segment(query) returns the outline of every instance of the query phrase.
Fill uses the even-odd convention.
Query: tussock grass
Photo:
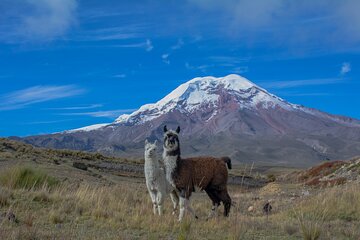
[[[325,220],[329,221],[338,219],[348,221],[360,221],[360,184],[349,184],[342,186],[338,186],[331,188],[325,190],[327,191],[322,191],[315,196],[307,200],[303,201],[301,205],[298,210],[306,215],[308,219],[312,218],[319,216],[323,216]]]
[[[321,234],[324,222],[326,211],[322,214],[318,212],[309,213],[299,212],[296,215],[298,222],[300,226],[301,232],[304,240],[315,240],[319,239]]]
[[[40,188],[45,186],[52,187],[58,184],[58,181],[54,178],[46,174],[40,170],[35,168],[23,166],[18,165],[6,170],[0,171],[0,183],[1,185],[11,189],[22,188],[28,190],[34,188]]]
[[[338,186],[321,191],[320,193],[302,202],[298,207],[294,209],[292,214],[297,220],[304,240],[315,240],[320,238],[322,234],[330,230],[325,229],[325,224],[334,221],[353,222],[360,221],[360,184],[349,184],[344,186]],[[346,228],[341,230],[345,236],[350,235],[360,237],[360,231],[356,232],[351,228]]]
[[[9,203],[9,201],[11,197],[11,192],[8,190],[1,187],[0,188],[0,207],[3,207],[8,205]]]

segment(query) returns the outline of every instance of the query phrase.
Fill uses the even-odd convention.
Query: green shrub
[[[16,166],[9,169],[5,170],[0,173],[0,184],[6,187],[11,188],[20,188],[27,189],[36,188],[40,188],[44,186],[50,187],[54,186],[58,184],[58,180],[53,177],[49,176],[40,170],[29,167],[23,166]]]

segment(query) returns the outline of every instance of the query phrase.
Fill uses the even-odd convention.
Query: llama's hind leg
[[[220,194],[218,195],[222,202],[223,202],[224,206],[224,216],[228,217],[230,211],[231,205],[231,199],[226,189],[224,190],[218,193]]]
[[[195,213],[193,209],[191,208],[190,203],[190,199],[189,201],[190,195],[191,194],[185,194],[185,192],[183,189],[180,193],[180,206],[179,221],[182,221],[183,218],[185,213],[185,209],[191,213],[196,219],[198,218]]]
[[[179,202],[179,197],[176,191],[177,190],[174,190],[170,192],[170,196],[173,204],[173,210],[172,214],[174,215],[176,212]]]
[[[206,192],[209,197],[212,201],[213,205],[210,213],[209,214],[207,219],[209,219],[217,215],[217,211],[218,207],[219,206],[221,201],[214,190],[210,189],[205,189]]]

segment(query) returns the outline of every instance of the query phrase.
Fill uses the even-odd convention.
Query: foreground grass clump
[[[329,230],[325,226],[332,222],[342,222],[349,223],[354,222],[355,224],[360,221],[360,188],[359,184],[351,184],[344,186],[339,186],[328,189],[302,202],[293,212],[293,216],[297,219],[303,238],[307,240],[313,240],[320,239],[325,233],[329,233]],[[349,229],[345,228],[341,230],[345,236],[348,234]],[[359,236],[360,232],[355,231],[349,235],[353,236]],[[331,236],[325,236],[326,238]]]
[[[52,187],[58,184],[58,181],[54,178],[50,176],[38,169],[24,166],[15,166],[11,168],[0,172],[0,185],[4,186],[8,188],[13,189],[20,188],[29,190],[33,188],[37,189],[45,186],[48,187]]]
[[[7,190],[0,187],[0,207],[3,207],[8,205],[9,201],[9,200],[11,197],[11,193]]]

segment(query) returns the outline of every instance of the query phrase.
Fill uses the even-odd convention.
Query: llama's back
[[[221,188],[227,183],[228,175],[228,171],[226,165],[226,161],[221,158],[202,156],[200,157],[196,157],[181,159],[179,164],[180,166],[180,171],[187,171],[191,172],[191,176],[193,183],[202,189],[206,187],[211,183],[213,186],[217,186]]]

